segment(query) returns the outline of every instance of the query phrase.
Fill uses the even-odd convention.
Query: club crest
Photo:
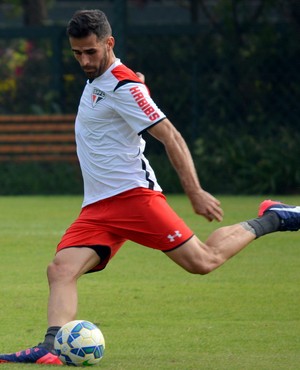
[[[97,88],[95,88],[93,89],[92,98],[92,106],[95,107],[97,103],[105,98],[105,93]]]

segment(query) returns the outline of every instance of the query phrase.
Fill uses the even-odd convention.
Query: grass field
[[[272,234],[258,240],[216,271],[206,276],[190,275],[171,262],[161,253],[130,243],[126,244],[103,272],[87,275],[80,279],[79,286],[80,300],[78,318],[90,320],[100,326],[106,339],[106,350],[104,358],[97,367],[108,370],[278,370],[300,370],[300,232]],[[0,352],[11,352],[37,344],[43,337],[46,326],[46,310],[48,290],[45,272],[48,262],[52,259],[56,245],[65,229],[78,214],[81,204],[81,197],[50,197],[0,197],[1,250],[0,286],[1,292],[0,305],[1,319]],[[264,197],[220,197],[225,211],[223,226],[251,218],[256,214],[258,205]],[[203,218],[194,215],[186,198],[182,196],[169,196],[169,201],[203,241],[217,225],[206,222]],[[0,370],[33,369],[39,365],[0,364]],[[300,196],[280,198],[286,202],[300,204]],[[56,367],[43,365],[43,369],[52,369]]]

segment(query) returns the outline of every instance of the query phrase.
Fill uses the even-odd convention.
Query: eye
[[[86,53],[86,54],[91,55],[96,53],[96,50],[94,49],[89,49],[91,50],[87,50]]]

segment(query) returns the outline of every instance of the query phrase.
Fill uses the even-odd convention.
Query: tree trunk
[[[45,22],[47,18],[47,11],[46,0],[22,0],[21,5],[22,3],[24,25],[29,26],[43,25]]]

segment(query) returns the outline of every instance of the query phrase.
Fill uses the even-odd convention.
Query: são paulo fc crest
[[[92,106],[95,107],[97,103],[105,98],[105,93],[99,89],[98,88],[94,88],[93,90],[92,97]]]

